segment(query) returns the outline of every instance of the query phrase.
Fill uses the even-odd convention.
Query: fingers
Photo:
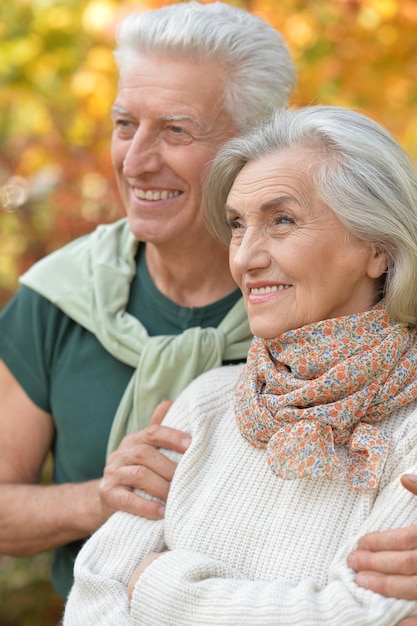
[[[136,453],[141,454],[140,445],[144,444],[152,446],[156,448],[162,448],[171,449],[176,451],[182,453],[188,448],[191,442],[191,437],[185,432],[165,426],[154,424],[138,432],[127,435],[122,441],[117,451],[130,455]]]
[[[165,514],[165,505],[159,501],[147,499],[138,495],[131,490],[119,487],[121,488],[114,488],[107,493],[105,503],[110,502],[111,507],[107,506],[107,510],[113,512],[117,510],[123,511],[149,519],[154,520],[158,520],[163,518]]]
[[[380,532],[380,531],[368,534],[359,540],[358,545],[358,549],[371,551],[375,552],[380,551],[394,551],[413,550],[417,549],[417,524],[400,529],[396,529]],[[404,474],[401,478],[402,485],[417,496],[417,475],[413,474]]]
[[[357,574],[354,580],[358,585],[387,597],[391,597],[400,598],[408,600],[415,600],[417,597],[417,576],[409,576],[385,575],[377,572],[365,571]]]
[[[417,600],[417,524],[404,528],[380,532],[369,533],[359,540],[357,549],[348,555],[347,561],[349,566],[358,572],[355,577],[355,582],[360,586],[385,596],[411,600]],[[405,474],[400,478],[403,486],[417,496],[417,475],[411,474]],[[417,617],[404,619],[398,626],[417,626]]]
[[[164,517],[165,508],[162,502],[145,498],[135,493],[131,484],[125,485],[103,476],[99,486],[99,492],[102,510],[104,519],[107,519],[114,511],[123,511],[150,519],[156,520]],[[170,483],[160,478],[159,476],[148,470],[143,469],[144,480],[143,487],[135,487],[165,502],[168,495]],[[142,482],[137,479],[132,479],[131,482]]]
[[[406,618],[397,624],[397,626],[417,626],[417,617],[410,617]]]
[[[171,400],[163,400],[156,408],[151,418],[150,423],[151,425],[156,424],[161,424],[161,423],[169,409],[174,402]]]
[[[176,468],[176,463],[170,459],[162,452],[152,445],[142,443],[136,446],[133,444],[128,446],[127,441],[125,446],[120,448],[110,455],[103,475],[125,485],[129,485],[134,488],[145,489],[147,474],[145,470],[150,470],[167,481],[171,481]]]
[[[103,510],[109,514],[117,509],[152,519],[158,519],[163,516],[163,509],[160,504],[145,499],[133,492],[136,488],[162,500],[166,501],[171,481],[177,465],[152,446],[142,444],[130,454],[117,451],[111,455],[105,469],[99,488],[99,492]]]
[[[152,496],[165,500],[168,494],[170,484],[176,468],[176,464],[160,453],[157,455],[162,459],[162,463],[155,463],[152,465],[149,460],[145,462],[151,466],[149,468],[142,464],[138,465],[124,465],[113,467],[106,466],[102,481],[103,484],[108,483],[107,487],[112,489],[118,486],[122,488],[135,489],[139,489],[147,493]]]
[[[413,474],[404,474],[400,479],[403,486],[415,495],[417,495],[417,475]]]
[[[347,562],[350,567],[358,572],[355,578],[357,584],[385,596],[413,600],[417,600],[417,525],[413,525],[406,528],[381,532],[370,533],[362,538],[358,543],[358,548],[348,555]]]
[[[161,503],[153,502],[136,494],[133,490],[140,490],[165,502],[169,492],[170,484],[176,468],[176,464],[157,448],[161,447],[175,450],[181,453],[185,451],[191,442],[191,438],[186,433],[164,426],[155,424],[143,430],[126,436],[122,441],[118,449],[111,454],[107,462],[99,487],[99,492],[104,520],[116,510],[121,510],[151,519],[160,519],[164,514],[164,508]],[[161,412],[165,411],[167,407],[165,402],[165,406],[159,406]]]
[[[353,569],[359,572],[364,571],[372,571],[384,574],[399,574],[405,576],[412,576],[417,574],[417,550],[391,551],[374,552],[363,550],[354,550],[347,558],[348,565]]]
[[[384,531],[380,531],[368,534],[361,538],[358,543],[358,548],[375,552],[378,551],[395,551],[412,550],[417,549],[417,524],[399,529]]]

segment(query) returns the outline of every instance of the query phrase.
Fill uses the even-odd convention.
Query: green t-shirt
[[[119,361],[104,349],[95,336],[72,320],[47,300],[23,285],[16,295],[0,315],[0,356],[26,392],[36,405],[53,415],[56,433],[52,451],[54,460],[53,483],[80,482],[101,477],[104,469],[107,443],[113,419],[118,405],[133,372],[132,368]],[[151,336],[172,334],[178,334],[193,326],[216,327],[241,296],[239,289],[221,300],[205,307],[191,308],[178,306],[157,290],[148,273],[144,255],[145,245],[138,248],[137,272],[132,282],[127,311],[139,319]],[[78,541],[60,548],[55,552],[52,569],[52,581],[58,593],[65,599],[72,584],[73,562],[83,542]]]

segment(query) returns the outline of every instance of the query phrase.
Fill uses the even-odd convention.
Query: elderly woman
[[[87,543],[76,561],[74,585],[66,609],[64,625],[273,625],[391,625],[417,611],[417,602],[386,598],[356,585],[345,559],[363,533],[411,523],[415,518],[414,497],[400,486],[399,475],[417,466],[417,176],[407,156],[387,132],[365,116],[337,107],[314,107],[280,113],[258,130],[230,142],[217,156],[207,184],[207,212],[214,231],[230,245],[230,268],[243,294],[254,339],[250,347],[247,364],[216,369],[200,377],[175,401],[165,423],[190,432],[193,443],[180,461],[170,492],[164,520],[152,521],[117,512]]]

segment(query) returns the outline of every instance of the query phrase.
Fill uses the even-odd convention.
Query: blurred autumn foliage
[[[112,53],[115,25],[127,13],[171,4],[162,0],[143,0],[139,2],[108,0],[14,0],[0,3],[0,84],[0,309],[16,289],[18,275],[37,259],[78,235],[90,231],[99,222],[112,221],[122,215],[112,175],[108,149],[111,130],[109,111],[115,92],[117,78]],[[298,88],[293,97],[293,104],[326,103],[344,105],[360,109],[385,125],[417,162],[417,0],[228,0],[232,4],[243,7],[264,18],[283,33],[299,71]],[[36,574],[28,566],[14,568],[13,561],[0,558],[0,592],[6,579],[11,587],[24,587]],[[33,608],[28,619],[0,617],[0,624],[47,624],[46,611],[38,622]],[[45,570],[43,559],[38,561],[42,576]],[[0,604],[4,607],[5,597],[0,594]]]
[[[170,3],[162,0],[127,2],[112,0],[15,0],[0,5],[0,79],[1,83],[0,156],[0,308],[16,288],[18,275],[35,260],[78,235],[91,230],[98,222],[111,221],[122,215],[114,185],[108,153],[110,133],[109,108],[114,97],[117,78],[112,53],[115,24],[130,10],[140,11]],[[233,4],[243,7],[266,19],[284,34],[299,71],[299,84],[293,99],[294,104],[327,103],[346,105],[361,109],[386,125],[417,161],[417,1],[411,0],[228,0]]]

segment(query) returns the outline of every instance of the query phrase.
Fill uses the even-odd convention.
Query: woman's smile
[[[261,303],[263,302],[279,296],[283,295],[283,293],[291,288],[291,285],[285,284],[268,284],[268,285],[256,287],[246,287],[249,293],[248,298],[248,303],[253,304]]]
[[[251,330],[255,336],[267,338],[276,337],[289,330],[325,319],[343,316],[371,309],[377,298],[379,279],[385,265],[381,266],[374,247],[354,237],[320,197],[309,175],[309,168],[318,156],[309,148],[299,148],[276,153],[256,161],[249,161],[238,174],[228,195],[226,209],[231,235],[229,258],[233,277],[241,289],[246,303]]]

